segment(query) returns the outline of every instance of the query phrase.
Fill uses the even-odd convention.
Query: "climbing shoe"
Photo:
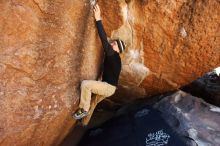
[[[81,108],[80,108],[73,114],[73,118],[77,120],[81,119],[89,114],[90,113]]]

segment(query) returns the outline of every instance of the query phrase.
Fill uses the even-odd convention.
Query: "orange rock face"
[[[96,79],[99,74],[100,65],[103,55],[100,42],[96,30],[92,11],[89,0],[71,1],[73,0],[56,0],[52,1],[44,0],[0,0],[0,7],[0,99],[0,145],[7,146],[15,145],[20,146],[27,145],[46,146],[59,144],[69,131],[75,122],[71,118],[71,113],[77,108],[80,91],[80,82],[85,79]],[[125,100],[128,95],[135,98],[141,96],[153,95],[172,90],[186,84],[207,72],[220,65],[220,32],[219,28],[220,22],[220,4],[218,0],[202,1],[188,0],[190,1],[168,0],[140,0],[110,1],[98,0],[101,8],[104,26],[109,37],[116,38],[121,37],[127,45],[127,50],[122,56],[123,68],[120,80],[120,92],[116,93],[117,97],[123,96]]]
[[[142,95],[147,96],[154,95],[174,89],[176,89],[194,80],[206,72],[215,68],[220,64],[220,39],[218,36],[220,33],[219,27],[220,23],[219,15],[220,9],[220,4],[217,0],[211,1],[197,1],[191,0],[187,1],[171,0],[142,0],[134,1],[130,0],[130,1],[120,3],[123,19],[123,25],[118,30],[114,30],[112,35],[118,35],[124,39],[128,45],[128,50],[124,58],[124,66],[121,79],[121,85],[125,86],[128,85],[128,89],[123,89],[126,91],[136,88],[140,96]]]

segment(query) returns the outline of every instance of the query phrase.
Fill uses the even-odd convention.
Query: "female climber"
[[[81,92],[79,108],[77,110],[73,115],[73,118],[77,120],[81,119],[89,114],[91,98],[92,93],[95,94],[100,95],[105,98],[110,96],[114,94],[118,84],[119,77],[121,70],[121,59],[119,54],[123,52],[124,52],[125,48],[124,42],[123,41],[119,39],[113,40],[110,42],[108,42],[106,34],[102,24],[101,16],[101,12],[98,4],[96,4],[93,8],[95,20],[96,20],[96,25],[101,42],[104,49],[105,56],[103,64],[103,68],[102,81],[88,80],[86,80],[82,81],[81,86]]]

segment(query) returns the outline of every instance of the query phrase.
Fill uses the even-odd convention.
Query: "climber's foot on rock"
[[[73,114],[73,118],[76,120],[82,119],[83,118],[89,114],[90,113],[81,108],[80,108]]]

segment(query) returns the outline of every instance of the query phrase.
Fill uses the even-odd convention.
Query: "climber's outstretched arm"
[[[106,54],[107,55],[109,56],[114,54],[114,51],[109,43],[107,39],[107,36],[102,24],[101,17],[101,12],[99,7],[97,3],[94,7],[94,15],[96,20],[96,24],[98,31],[99,36],[101,40],[104,50]]]

